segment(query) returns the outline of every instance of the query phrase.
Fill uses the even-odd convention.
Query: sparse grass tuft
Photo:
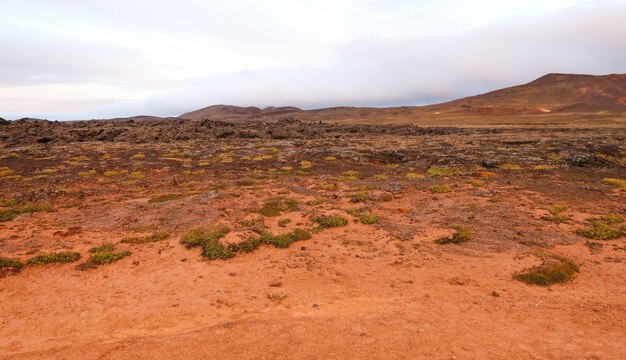
[[[501,164],[503,165],[499,165],[498,168],[504,170],[521,170],[521,166],[517,164]]]
[[[567,208],[563,205],[558,204],[549,208],[548,211],[551,215],[552,216],[542,216],[541,219],[552,222],[558,223],[562,223],[566,222],[570,220],[570,217],[566,215],[562,214],[566,209]]]
[[[484,186],[485,182],[482,180],[474,179],[470,179],[466,181],[466,183],[475,187],[480,187]]]
[[[325,199],[323,198],[316,198],[308,201],[306,201],[306,205],[312,206],[316,206],[324,203],[325,201]]]
[[[122,243],[139,244],[143,244],[161,241],[167,239],[169,236],[169,234],[165,232],[158,232],[153,234],[144,236],[127,237],[121,240]]]
[[[578,229],[575,232],[576,234],[587,238],[599,240],[610,240],[620,238],[625,235],[621,230],[614,228],[608,224],[600,220],[591,220],[591,227],[584,228]]]
[[[426,177],[422,174],[414,173],[407,173],[405,176],[406,179],[415,180],[423,179]]]
[[[449,167],[431,166],[427,171],[428,175],[443,176],[447,176],[458,175],[462,174],[466,171],[464,168],[460,167]]]
[[[322,216],[317,216],[312,218],[312,221],[318,224],[314,230],[315,233],[323,229],[330,228],[338,227],[347,225],[348,221],[346,218],[340,215],[324,215]]]
[[[367,195],[364,193],[354,193],[356,194],[349,195],[350,201],[353,203],[361,203],[367,201]]]
[[[185,197],[185,195],[181,194],[162,194],[164,195],[159,195],[151,198],[148,203],[158,203],[170,201],[175,200],[177,200]]]
[[[607,224],[612,225],[621,223],[624,221],[622,217],[618,214],[616,213],[612,213],[601,217],[600,220]]]
[[[446,185],[435,185],[430,188],[430,192],[433,193],[448,193],[452,191],[452,189],[450,186]]]
[[[102,251],[96,253],[89,258],[88,262],[96,265],[100,265],[112,263],[122,259],[123,258],[131,255],[130,251],[117,252],[117,253],[110,251]]]
[[[24,265],[20,260],[16,259],[11,259],[6,257],[0,256],[0,268],[10,267],[17,271],[21,270],[21,269]]]
[[[227,248],[222,245],[218,240],[225,236],[230,231],[228,227],[224,226],[210,227],[205,226],[192,229],[181,238],[180,242],[188,248],[202,247],[202,255],[210,260],[221,259],[226,259],[235,255]]]
[[[608,184],[616,186],[622,189],[626,190],[626,180],[619,179],[613,178],[604,178],[603,181]]]
[[[265,231],[260,231],[261,238],[260,241],[266,244],[272,245],[278,248],[286,248],[292,243],[298,241],[307,240],[312,237],[308,231],[300,229],[294,229],[293,231],[275,236]]]
[[[40,265],[52,263],[66,263],[73,262],[79,260],[81,256],[80,253],[74,252],[59,252],[57,253],[46,253],[38,255],[28,261],[28,265]]]
[[[8,209],[4,210],[0,209],[0,222],[5,222],[13,220],[15,217],[15,212],[12,210]]]
[[[253,237],[249,237],[248,239],[242,242],[234,244],[229,244],[228,247],[228,251],[232,253],[243,252],[249,253],[250,252],[254,251],[261,243],[260,239]]]
[[[267,217],[274,217],[278,216],[283,212],[296,211],[299,209],[297,200],[280,197],[276,197],[267,200],[263,205],[263,207],[257,211],[260,214]]]
[[[436,243],[442,245],[453,243],[454,244],[459,244],[468,241],[470,237],[470,233],[468,229],[463,226],[459,225],[455,225],[451,228],[457,231],[450,237],[443,237],[436,240]]]
[[[112,243],[106,243],[99,246],[93,247],[89,250],[90,253],[109,252],[111,252],[115,250],[115,245]]]
[[[542,264],[514,274],[513,278],[531,285],[548,286],[555,283],[565,283],[571,280],[580,270],[579,266],[571,260],[561,256],[551,256],[548,258],[544,258]]]

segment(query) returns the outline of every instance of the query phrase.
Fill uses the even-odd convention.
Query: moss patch
[[[197,227],[192,229],[181,238],[180,242],[188,248],[201,247],[203,256],[211,260],[220,259],[227,259],[234,256],[233,252],[219,242],[220,239],[230,232],[229,228],[225,226],[219,226],[215,227],[207,226]]]
[[[127,237],[121,240],[122,243],[139,244],[143,244],[161,241],[167,239],[170,235],[165,232],[158,232],[153,234],[144,236]]]
[[[276,197],[268,200],[264,203],[262,208],[256,211],[260,214],[267,217],[275,217],[281,215],[281,213],[291,211],[296,211],[299,209],[297,200],[280,197]]]
[[[468,241],[470,237],[470,233],[468,229],[463,226],[459,225],[455,225],[451,227],[451,228],[457,231],[450,237],[444,237],[440,238],[435,241],[438,244],[443,245],[452,243],[455,244],[459,244]]]
[[[28,265],[40,265],[52,263],[68,263],[78,261],[81,257],[80,253],[74,252],[60,252],[56,253],[46,253],[38,255],[28,260]]]
[[[541,265],[530,268],[514,274],[513,278],[519,281],[534,285],[544,286],[548,286],[555,283],[565,283],[573,279],[576,273],[580,271],[579,266],[571,260],[561,256],[551,256],[542,258],[543,262]]]

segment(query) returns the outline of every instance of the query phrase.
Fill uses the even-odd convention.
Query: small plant
[[[300,164],[300,168],[305,169],[311,168],[313,165],[313,163],[309,161],[301,161]]]
[[[452,189],[450,186],[446,185],[435,185],[430,188],[430,192],[436,194],[444,193],[448,193],[452,191]]]
[[[312,221],[318,224],[314,229],[314,233],[324,229],[329,228],[339,227],[347,225],[348,221],[346,218],[340,215],[325,215],[323,216],[317,216],[312,218]]]
[[[259,232],[261,236],[260,241],[266,244],[274,246],[278,248],[286,248],[292,243],[298,241],[307,240],[312,237],[310,233],[305,230],[299,229],[294,229],[293,231],[286,233],[274,236],[268,232],[262,231]]]
[[[202,247],[202,255],[210,260],[221,259],[226,259],[235,255],[218,241],[230,231],[228,227],[224,226],[210,227],[204,227],[198,227],[192,229],[181,238],[180,242],[188,248]]]
[[[596,220],[591,222],[591,227],[584,228],[578,229],[575,232],[576,234],[587,238],[599,240],[610,240],[619,238],[623,236],[623,232],[618,229],[616,229],[605,223],[601,221]]]
[[[8,209],[6,210],[0,209],[0,222],[4,222],[11,221],[15,218],[15,212],[12,210]]]
[[[414,173],[407,173],[405,176],[406,179],[413,180],[418,180],[423,179],[426,177],[422,174]]]
[[[470,179],[466,181],[466,183],[475,187],[480,187],[484,186],[485,182],[482,180],[474,179]]]
[[[463,226],[459,225],[455,225],[451,227],[451,228],[457,231],[450,237],[443,237],[436,240],[436,243],[442,245],[453,243],[454,244],[459,244],[468,241],[470,237],[470,233],[468,229]]]
[[[79,260],[81,256],[80,253],[74,252],[60,252],[56,253],[47,253],[41,254],[27,261],[29,265],[39,265],[53,263],[66,263],[73,262]]]
[[[86,171],[78,172],[78,175],[81,177],[93,177],[97,175],[98,174],[96,170],[88,170]]]
[[[464,174],[467,170],[461,167],[449,167],[431,166],[427,171],[428,175],[443,176],[448,176]]]
[[[286,227],[290,222],[291,224],[291,219],[285,218],[287,219],[283,219],[279,221],[278,220],[278,225],[281,227]]]
[[[329,191],[333,191],[337,190],[337,185],[334,183],[329,182],[325,181],[320,181],[315,187],[316,189],[321,190]]]
[[[234,244],[229,244],[228,247],[228,251],[232,253],[243,252],[249,253],[250,252],[254,251],[261,243],[260,239],[253,237],[249,237],[248,239],[242,242]]]
[[[517,164],[501,164],[503,165],[499,165],[498,168],[504,170],[521,170],[521,166]]]
[[[600,220],[609,225],[612,225],[621,223],[624,221],[622,217],[618,214],[616,213],[612,213],[601,217]]]
[[[88,260],[89,263],[97,265],[109,264],[120,260],[126,257],[131,255],[130,251],[117,252],[117,253],[110,251],[100,251],[91,256]]]
[[[354,193],[356,194],[349,195],[350,201],[353,203],[361,203],[367,201],[367,195],[364,193]]]
[[[20,214],[32,213],[41,212],[55,212],[56,210],[53,205],[45,203],[41,203],[43,204],[27,204],[16,209],[15,211]]]
[[[276,197],[268,200],[264,203],[262,208],[257,211],[260,214],[267,217],[275,217],[281,215],[282,212],[295,211],[299,210],[298,203],[296,200],[280,197]]]
[[[315,198],[315,199],[307,201],[306,200],[306,205],[312,206],[316,206],[324,203],[325,201],[325,199],[323,198]]]
[[[336,157],[332,156],[328,156],[324,158],[326,162],[327,161],[336,161],[337,159]]]
[[[364,213],[359,216],[360,220],[362,224],[369,225],[374,224],[380,221],[380,216],[374,214],[368,213]]]
[[[164,195],[160,195],[152,197],[149,201],[149,203],[158,203],[170,201],[175,200],[177,200],[185,197],[185,195],[181,194],[162,194]]]
[[[132,159],[144,159],[145,157],[145,155],[140,153],[136,154],[135,153],[132,157]]]
[[[16,259],[11,259],[6,257],[0,256],[0,269],[5,268],[11,268],[15,271],[18,272],[22,269],[24,265],[20,260]]]
[[[562,214],[566,209],[567,208],[563,205],[557,204],[548,209],[548,212],[552,215],[550,216],[542,216],[541,219],[557,223],[561,223],[566,222],[570,220],[570,217],[566,215]]]
[[[552,255],[548,257],[543,257],[541,265],[530,268],[514,274],[512,278],[529,284],[543,286],[548,286],[555,283],[565,283],[571,280],[580,270],[579,266],[571,260],[561,256]]]
[[[150,235],[142,236],[127,237],[121,240],[122,243],[139,244],[143,244],[161,241],[166,239],[170,236],[165,232],[158,232]]]
[[[619,179],[613,178],[605,178],[602,180],[606,183],[620,188],[626,190],[626,180]]]
[[[115,245],[112,243],[106,243],[99,246],[93,247],[89,250],[90,253],[109,252],[111,252],[115,250]]]

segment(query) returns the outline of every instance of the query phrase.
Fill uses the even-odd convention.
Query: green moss
[[[93,247],[89,250],[90,253],[107,252],[111,252],[115,250],[115,245],[111,243],[106,243],[104,244],[99,246]]]
[[[228,245],[228,249],[231,253],[244,252],[248,253],[253,251],[261,244],[261,240],[257,238],[253,237],[249,237],[248,239],[242,242],[234,244],[230,244]]]
[[[28,265],[39,265],[53,263],[66,263],[73,262],[79,260],[81,256],[80,253],[74,252],[59,252],[57,253],[46,253],[38,255],[28,261]]]
[[[427,173],[431,175],[442,176],[448,176],[464,174],[467,170],[461,167],[447,167],[433,166],[433,167],[428,168]]]
[[[158,203],[170,201],[175,200],[177,200],[185,197],[185,195],[181,194],[162,194],[164,195],[160,195],[152,197],[149,201],[149,203]]]
[[[144,236],[127,237],[121,240],[122,243],[139,244],[143,244],[161,241],[167,239],[170,235],[165,232],[158,232],[153,234]]]
[[[459,244],[468,241],[470,237],[470,233],[468,229],[463,226],[459,225],[455,225],[451,227],[451,228],[457,231],[450,237],[443,237],[436,240],[436,243],[442,245],[453,243],[454,244]]]
[[[450,186],[446,185],[435,185],[430,188],[430,192],[433,193],[448,193],[452,191],[452,189]]]
[[[1,256],[0,257],[0,268],[12,268],[15,270],[19,271],[24,265],[21,261],[17,259],[13,259]]]
[[[0,222],[5,222],[13,220],[15,217],[15,212],[12,210],[9,209],[5,210],[0,210]]]
[[[346,218],[340,215],[331,215],[327,216],[316,216],[311,220],[319,225],[316,228],[317,231],[327,228],[331,228],[343,226],[347,225],[348,221]]]
[[[592,221],[592,226],[590,227],[578,229],[575,232],[576,234],[587,238],[601,240],[608,240],[620,238],[624,235],[622,231],[616,229],[605,223],[601,221]]]
[[[622,217],[618,214],[616,213],[612,213],[601,217],[600,219],[605,223],[610,225],[622,223],[624,221]]]
[[[88,261],[93,264],[100,265],[112,263],[122,259],[123,258],[131,255],[130,251],[117,252],[117,253],[109,251],[101,251],[103,252],[98,252],[91,256]]]
[[[542,264],[514,274],[512,278],[533,285],[546,286],[556,283],[565,283],[571,280],[580,270],[579,266],[569,259],[559,256],[551,256],[547,258],[544,258]]]
[[[282,212],[295,211],[299,210],[298,203],[296,200],[280,197],[276,197],[268,200],[264,203],[262,208],[257,211],[260,214],[267,217],[275,217],[281,215]]]
[[[220,259],[226,259],[235,255],[228,248],[224,246],[218,241],[230,231],[228,227],[224,226],[210,227],[204,226],[206,227],[199,227],[192,229],[181,238],[180,242],[188,248],[201,247],[203,256],[211,260]]]
[[[306,204],[306,205],[313,206],[319,205],[324,203],[325,201],[325,199],[323,198],[315,198],[315,199],[307,201]]]
[[[293,231],[286,233],[277,235],[273,235],[268,232],[262,231],[260,233],[261,237],[260,241],[266,244],[274,246],[278,248],[286,248],[292,243],[298,241],[307,240],[312,237],[310,233],[305,230],[299,229],[294,229]]]

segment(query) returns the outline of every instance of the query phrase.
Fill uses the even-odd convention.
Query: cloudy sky
[[[253,105],[258,107],[290,105],[308,108],[344,105],[372,106],[417,105],[443,101],[526,82],[549,72],[602,74],[626,72],[626,0],[579,1],[575,0],[261,0],[179,0],[175,1],[133,0],[86,1],[82,0],[0,0],[0,117],[12,119],[29,116],[53,119],[90,119],[145,114],[166,116],[179,114],[213,104]]]

